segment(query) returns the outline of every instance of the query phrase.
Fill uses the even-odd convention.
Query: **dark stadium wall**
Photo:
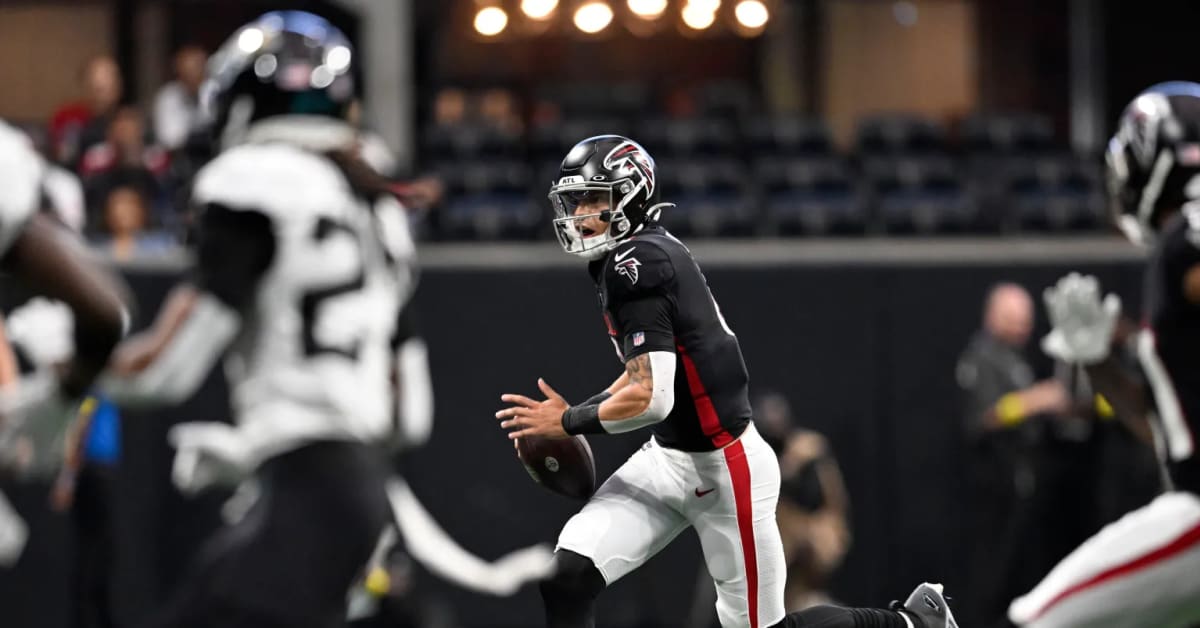
[[[833,583],[836,598],[847,603],[880,605],[901,596],[922,580],[945,581],[962,604],[970,602],[962,583],[965,530],[960,479],[964,463],[954,364],[969,335],[978,327],[982,299],[993,282],[1015,280],[1037,294],[1070,268],[1094,272],[1135,311],[1138,272],[1131,264],[1068,266],[903,266],[847,264],[708,269],[709,282],[731,326],[739,336],[756,393],[781,391],[791,400],[798,423],[828,434],[841,464],[852,500],[853,548]],[[431,444],[401,463],[418,495],[439,521],[466,547],[489,559],[533,542],[550,542],[578,505],[531,483],[492,417],[502,392],[536,392],[535,378],[544,377],[570,400],[585,399],[621,371],[604,331],[589,279],[583,270],[427,270],[418,300],[421,324],[431,349],[438,419]],[[168,479],[171,453],[165,445],[165,430],[176,421],[219,420],[228,417],[222,383],[215,376],[198,398],[175,410],[127,417],[118,514],[121,550],[115,564],[118,613],[125,626],[143,617],[173,583],[203,534],[215,525],[220,494],[187,501],[172,490]],[[65,620],[66,521],[45,511],[45,486],[18,487],[2,484],[29,520],[34,534],[24,560],[13,570],[0,570],[0,622],[7,628],[59,628]],[[695,536],[689,532],[638,572],[607,591],[599,610],[601,627],[681,626],[703,569]],[[540,626],[540,603],[531,587],[512,599],[482,599],[426,578],[421,589],[448,599],[466,627]],[[638,434],[591,438],[602,476],[612,472],[646,437]],[[140,273],[130,277],[148,318],[173,279]],[[1039,335],[1046,325],[1039,305]]]

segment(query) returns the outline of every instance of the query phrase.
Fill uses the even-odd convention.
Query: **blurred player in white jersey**
[[[129,325],[123,283],[87,250],[81,241],[46,210],[46,196],[53,173],[22,132],[0,121],[0,271],[12,276],[32,293],[61,301],[73,312],[76,322],[74,329],[76,352],[64,369],[37,373],[0,392],[0,450],[8,450],[16,441],[31,442],[37,459],[58,458],[46,454],[58,440],[94,379],[108,360],[109,354]]]
[[[236,426],[211,423],[178,425],[170,434],[177,448],[173,479],[180,488],[198,490],[227,476],[253,475],[262,495],[238,522],[222,530],[205,546],[188,578],[154,625],[166,627],[324,628],[344,623],[347,593],[366,565],[391,514],[383,484],[387,472],[376,445],[390,434],[395,398],[390,379],[398,358],[392,342],[401,310],[412,288],[402,208],[387,191],[389,185],[354,152],[358,133],[344,118],[353,99],[355,54],[343,33],[323,19],[304,12],[273,12],[239,29],[211,58],[205,94],[221,153],[196,176],[192,201],[199,214],[197,263],[191,280],[171,293],[153,328],[119,347],[104,387],[120,400],[181,401],[192,394],[222,355],[231,389]]]
[[[1107,526],[1064,559],[1032,591],[1011,603],[1008,616],[1016,625],[1040,628],[1182,628],[1200,623],[1200,453],[1196,450],[1200,416],[1200,84],[1177,82],[1157,85],[1140,94],[1126,109],[1108,148],[1107,161],[1110,200],[1118,226],[1136,243],[1153,247],[1143,283],[1144,327],[1137,343],[1142,379],[1124,371],[1109,351],[1121,307],[1115,294],[1103,299],[1096,278],[1071,274],[1046,291],[1045,299],[1053,329],[1043,342],[1046,352],[1061,360],[1085,366],[1096,391],[1105,396],[1121,419],[1157,449],[1170,474],[1170,489],[1148,505]]]

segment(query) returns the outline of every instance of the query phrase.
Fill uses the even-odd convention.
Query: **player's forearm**
[[[651,390],[639,384],[626,384],[599,405],[599,416],[601,421],[623,421],[644,414],[651,404],[652,396]]]
[[[1104,397],[1118,417],[1134,435],[1150,446],[1154,447],[1154,439],[1147,417],[1146,392],[1142,383],[1128,373],[1110,356],[1100,363],[1086,367],[1088,376],[1096,392]]]
[[[610,395],[614,395],[619,391],[628,386],[630,382],[629,374],[627,371],[623,371],[619,377],[604,391]]]
[[[101,380],[101,390],[119,403],[155,402],[160,403],[178,403],[187,399],[196,391],[240,329],[240,317],[216,297],[204,292],[184,290],[172,295],[172,302],[165,306],[163,316],[152,331],[129,341],[118,348],[108,375]]]
[[[626,364],[626,372],[623,378],[628,382],[608,398],[596,405],[582,404],[567,409],[562,418],[564,430],[569,434],[606,433],[620,433],[634,430],[664,420],[673,408],[675,357],[673,353],[656,351],[632,357]]]

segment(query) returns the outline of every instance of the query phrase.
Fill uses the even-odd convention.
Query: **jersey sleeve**
[[[675,284],[675,270],[669,255],[661,248],[651,243],[634,241],[619,247],[607,257],[604,278],[610,306],[620,337],[621,349],[626,361],[641,354],[653,351],[675,351],[674,325],[676,302],[673,292]]]
[[[210,203],[201,209],[197,239],[197,262],[194,274],[194,280],[198,288],[212,294],[234,309],[241,310],[250,303],[261,279],[275,258],[276,239],[270,218],[259,211],[231,208],[220,204]]]
[[[42,195],[41,183],[44,167],[41,157],[31,148],[24,136],[17,131],[0,123],[0,254],[4,253],[37,211]]]

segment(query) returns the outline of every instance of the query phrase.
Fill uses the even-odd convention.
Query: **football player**
[[[1045,301],[1053,329],[1043,342],[1044,350],[1057,359],[1084,366],[1093,384],[1134,432],[1155,443],[1169,473],[1171,488],[1148,505],[1107,526],[1064,559],[1031,592],[1011,603],[1008,616],[1017,625],[1044,628],[1099,626],[1114,628],[1191,626],[1200,621],[1200,458],[1196,450],[1197,422],[1200,418],[1200,245],[1200,83],[1176,82],[1155,85],[1136,97],[1125,110],[1106,153],[1110,203],[1117,225],[1137,244],[1152,248],[1143,282],[1144,326],[1136,345],[1143,379],[1126,372],[1109,352],[1122,304],[1114,294],[1103,298],[1096,278],[1070,274],[1045,292]]]
[[[222,355],[231,390],[236,425],[187,424],[174,428],[176,485],[197,490],[228,475],[252,474],[262,494],[241,519],[217,533],[201,551],[196,565],[155,625],[174,627],[325,627],[345,621],[347,593],[366,565],[391,515],[384,484],[386,472],[377,444],[390,434],[395,398],[390,378],[398,358],[391,341],[413,280],[406,262],[403,211],[382,179],[353,151],[358,133],[344,118],[354,97],[355,52],[339,29],[313,13],[271,12],[236,31],[211,58],[205,96],[221,151],[195,178],[192,201],[198,212],[197,260],[191,281],[173,291],[150,330],[124,343],[115,353],[105,388],[116,399],[175,402],[189,398]]]
[[[819,607],[785,617],[783,592],[786,569],[776,515],[781,475],[774,452],[752,425],[747,372],[736,336],[724,319],[689,249],[656,223],[661,211],[655,162],[643,147],[626,137],[607,135],[582,140],[567,154],[549,193],[555,212],[554,227],[564,251],[587,260],[608,331],[625,371],[613,384],[584,403],[571,406],[543,380],[537,381],[545,400],[507,393],[500,398],[511,406],[496,413],[512,439],[532,436],[559,438],[577,434],[621,433],[652,426],[653,437],[602,485],[585,507],[566,524],[557,542],[557,572],[541,586],[550,628],[581,628],[593,625],[593,601],[604,588],[641,565],[688,527],[696,528],[717,593],[716,612],[723,628],[807,627],[852,628],[945,628],[956,625],[937,585],[922,585],[896,610]]]
[[[73,311],[76,353],[61,373],[45,371],[26,378],[0,396],[0,448],[23,437],[31,440],[37,457],[44,459],[51,445],[60,438],[90,386],[107,361],[113,348],[128,329],[130,318],[123,282],[97,261],[78,238],[44,210],[44,195],[50,170],[24,134],[0,120],[0,270],[12,274],[35,293],[63,302]]]

